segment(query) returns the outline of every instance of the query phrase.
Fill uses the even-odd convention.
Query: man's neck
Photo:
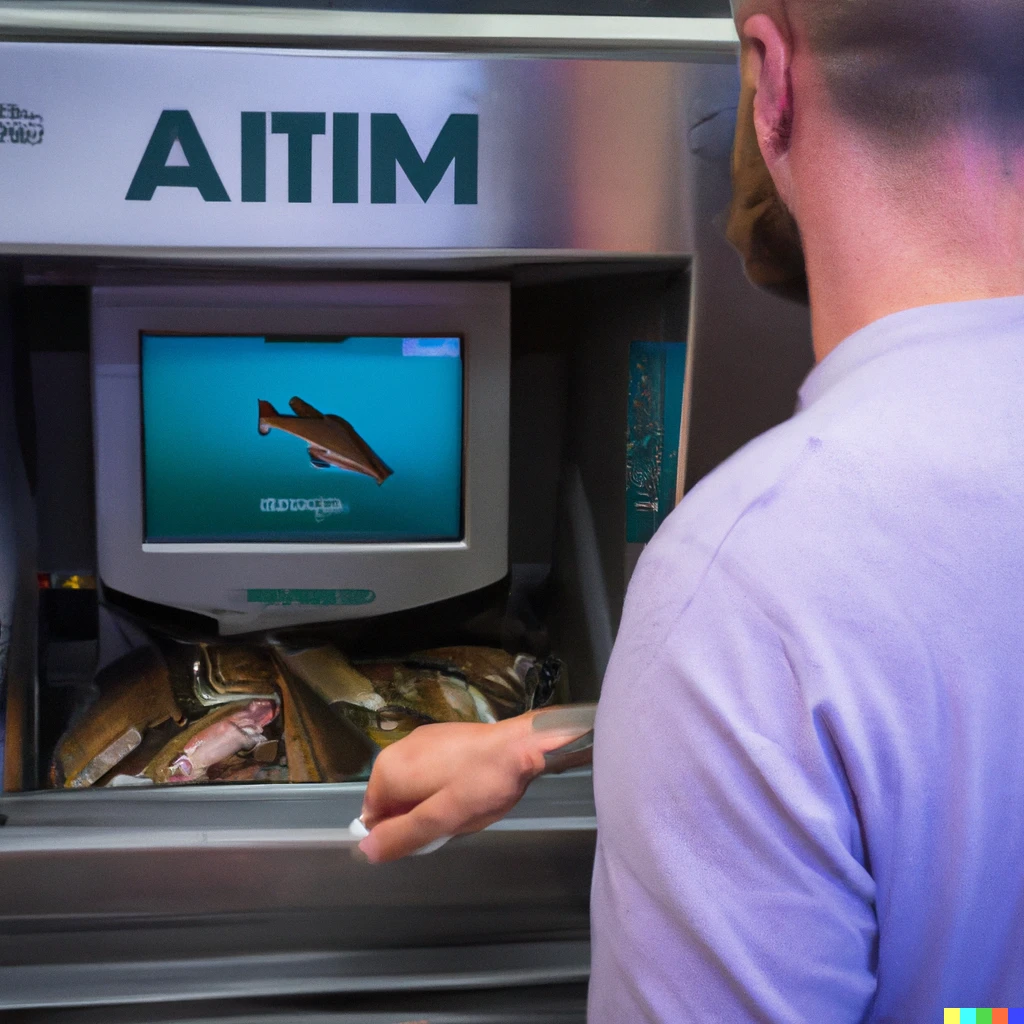
[[[831,140],[821,142],[830,155],[804,164],[816,178],[801,182],[801,194],[807,198],[798,213],[807,258],[815,355],[818,362],[851,334],[889,314],[926,305],[1024,294],[1024,161],[1019,154],[1002,153],[988,142],[964,135],[945,139],[905,170],[883,169],[875,149],[830,128]]]

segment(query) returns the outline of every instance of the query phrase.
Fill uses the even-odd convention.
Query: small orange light
[[[50,575],[47,573],[38,572],[37,575],[37,581],[38,589],[43,590],[51,588],[51,584]]]
[[[96,589],[96,580],[95,576],[84,574],[54,574],[52,578],[52,586],[62,589],[71,590],[92,590]]]

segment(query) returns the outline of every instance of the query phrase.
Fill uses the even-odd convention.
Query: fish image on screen
[[[145,534],[147,543],[382,543],[461,539],[462,525],[463,363],[459,338],[216,336],[141,334]]]
[[[258,400],[258,431],[265,436],[273,428],[283,430],[307,442],[310,462],[315,468],[337,468],[370,476],[380,484],[394,473],[368,445],[348,421],[334,414],[323,414],[297,396],[288,402],[296,415],[280,415],[268,401]]]

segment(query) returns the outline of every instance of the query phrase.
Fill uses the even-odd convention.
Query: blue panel
[[[677,342],[633,342],[630,348],[630,378],[627,423],[627,480],[626,503],[627,542],[647,543],[675,505],[680,456],[679,443],[681,425],[686,359],[686,344]]]

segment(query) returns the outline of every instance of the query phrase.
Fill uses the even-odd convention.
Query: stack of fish
[[[51,785],[65,788],[216,782],[335,782],[364,776],[377,751],[423,724],[438,722],[495,722],[547,704],[564,682],[564,666],[556,658],[540,659],[482,647],[450,647],[421,652],[405,658],[351,662],[335,645],[244,645],[199,643],[140,649],[111,665],[98,676],[99,699],[75,720],[57,745],[50,771]]]

